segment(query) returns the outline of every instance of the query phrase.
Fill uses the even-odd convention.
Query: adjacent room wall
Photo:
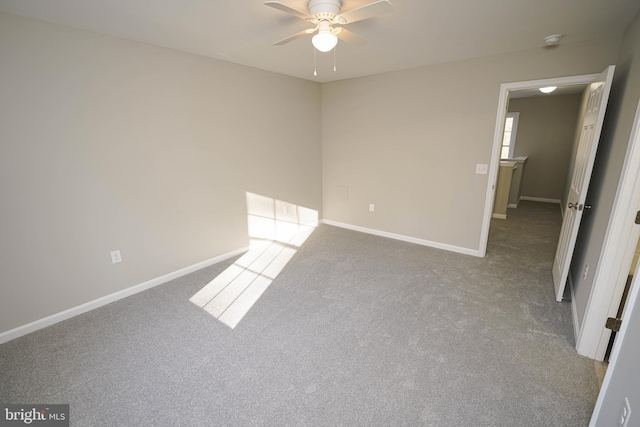
[[[542,48],[514,53],[443,64],[324,84],[322,90],[323,173],[323,218],[346,224],[403,235],[473,251],[479,251],[488,175],[475,174],[476,164],[492,163],[491,153],[500,87],[502,83],[595,73],[614,63],[619,49],[620,38],[562,45],[555,49]],[[368,212],[370,203],[375,204],[375,212]]]
[[[606,111],[605,120],[589,189],[587,194],[586,203],[592,205],[592,209],[583,216],[570,271],[573,281],[574,294],[579,326],[581,326],[592,289],[594,276],[600,257],[615,198],[636,112],[640,98],[640,26],[640,16],[636,17],[626,32],[617,62],[609,103]],[[585,279],[582,275],[587,264],[590,272]]]
[[[321,211],[320,86],[315,83],[166,49],[0,13],[0,217],[2,222],[0,241],[0,333],[248,245],[245,191],[251,192]],[[120,249],[124,262],[112,265],[109,251]]]
[[[569,94],[510,99],[509,104],[509,112],[519,112],[518,126],[514,150],[514,157],[521,156],[528,156],[522,184],[521,196],[539,199],[556,200],[561,200],[567,173],[569,167],[581,100],[581,94]]]

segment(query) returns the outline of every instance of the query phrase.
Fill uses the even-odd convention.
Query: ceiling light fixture
[[[333,33],[329,22],[325,21],[321,21],[319,24],[319,30],[318,34],[314,35],[312,39],[312,43],[315,48],[321,52],[329,52],[336,46],[338,41],[337,36]]]
[[[539,88],[540,92],[547,94],[552,92],[556,90],[557,88],[557,86],[548,86],[550,87],[545,87]]]

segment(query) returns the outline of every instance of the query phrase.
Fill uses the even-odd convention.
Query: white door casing
[[[555,292],[557,301],[562,301],[570,265],[577,237],[589,184],[592,172],[603,123],[607,103],[613,78],[614,66],[608,66],[594,82],[589,85],[589,94],[575,161],[566,207],[552,270]]]

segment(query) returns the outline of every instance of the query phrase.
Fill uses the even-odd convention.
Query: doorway
[[[558,87],[550,93],[544,93],[539,90],[526,90],[510,91],[500,158],[500,166],[495,205],[500,199],[500,190],[505,188],[509,190],[508,204],[509,212],[516,208],[520,200],[526,200],[557,204],[559,209],[565,197],[563,191],[567,186],[567,172],[572,169],[572,159],[575,155],[576,139],[580,115],[585,106],[583,101],[587,84]],[[511,181],[503,180],[505,168],[508,169],[514,163]]]
[[[585,75],[538,80],[501,84],[496,122],[494,132],[494,140],[489,171],[487,191],[485,199],[485,207],[479,252],[482,257],[486,255],[486,251],[489,231],[492,214],[497,179],[502,148],[503,132],[505,118],[508,111],[508,106],[510,94],[519,91],[537,91],[541,87],[553,86],[562,87],[566,86],[587,85],[594,81],[598,76],[598,74]]]
[[[501,85],[494,137],[494,141],[491,164],[489,170],[489,182],[487,189],[483,230],[481,237],[480,253],[485,256],[493,200],[495,193],[495,186],[503,134],[504,119],[507,112],[510,93],[527,90],[536,90],[541,87],[547,86],[588,85],[593,82],[599,80],[614,70],[612,66],[599,75],[586,75],[522,82],[510,83]],[[580,354],[587,355],[580,350],[581,338],[585,338],[589,340],[594,340],[596,335],[600,334],[603,326],[599,325],[596,329],[589,330],[587,334],[583,334],[585,328],[577,329],[578,324],[574,321],[576,328],[576,348]],[[610,77],[606,77],[608,86],[610,87]],[[562,299],[562,293],[558,293],[558,298]],[[596,127],[601,126],[602,116],[599,123]],[[589,169],[587,177],[591,175],[591,169]],[[598,85],[591,85],[592,89]]]

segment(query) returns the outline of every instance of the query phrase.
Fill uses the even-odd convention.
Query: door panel
[[[580,223],[582,218],[584,205],[603,123],[606,106],[610,92],[614,69],[614,66],[608,66],[588,88],[589,94],[575,161],[568,198],[559,240],[552,270],[555,292],[557,301],[562,301],[572,256],[574,250]]]

